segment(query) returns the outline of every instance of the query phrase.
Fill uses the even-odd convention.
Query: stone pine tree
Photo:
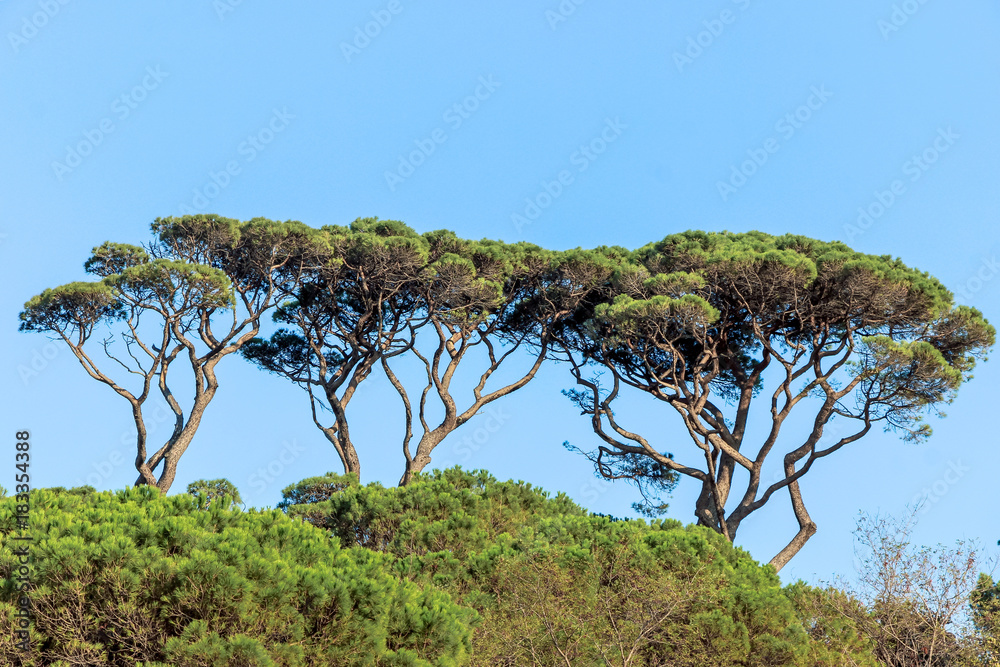
[[[923,417],[951,401],[977,362],[994,343],[995,331],[975,309],[954,305],[952,294],[932,277],[888,256],[863,255],[842,244],[789,235],[685,232],[642,248],[620,263],[602,298],[582,306],[559,335],[578,388],[570,394],[589,417],[602,445],[589,454],[605,477],[641,478],[645,469],[635,461],[649,459],[675,474],[694,478],[702,487],[695,509],[697,520],[733,541],[744,521],[780,492],[787,493],[799,530],[770,562],[780,570],[817,530],[805,506],[800,480],[819,460],[860,439],[879,426],[916,442],[931,435]],[[613,408],[625,388],[636,389],[661,402],[678,421],[646,436],[630,430]],[[696,447],[694,457],[677,460],[660,450],[671,433],[686,433]],[[808,417],[807,430],[783,428],[794,413]],[[765,479],[764,462],[780,458],[780,473]],[[761,430],[749,436],[751,418]]]
[[[552,359],[551,332],[605,284],[617,266],[601,253],[627,252],[614,250],[551,252],[528,243],[506,244],[487,240],[472,242],[459,239],[452,233],[442,230],[425,235],[431,246],[431,260],[423,280],[418,285],[420,301],[429,323],[411,351],[423,365],[424,374],[414,382],[420,398],[413,402],[405,385],[387,364],[385,371],[402,399],[405,411],[405,431],[403,445],[406,467],[400,483],[405,485],[431,462],[430,454],[450,434],[488,405],[520,389],[534,379],[543,364]],[[415,452],[411,450],[414,406],[421,431]],[[456,388],[456,377],[466,377],[464,388]]]
[[[536,298],[553,261],[554,254],[531,244],[506,244],[494,241],[467,242],[446,229],[424,235],[429,245],[429,264],[414,285],[420,311],[428,323],[408,352],[420,361],[424,373],[415,373],[416,381],[401,379],[387,359],[382,359],[385,373],[402,400],[405,412],[405,430],[402,445],[406,466],[400,484],[406,484],[431,462],[431,452],[451,433],[471,419],[486,406],[523,387],[534,378],[548,353],[547,323],[560,314]],[[535,305],[532,322],[541,327],[531,347],[530,330],[511,327],[511,320],[521,303],[531,300]],[[420,428],[415,451],[411,449],[415,420]]]
[[[96,248],[84,267],[98,281],[76,282],[49,289],[28,301],[20,316],[21,330],[48,333],[66,344],[91,378],[105,385],[128,402],[136,430],[136,484],[156,485],[165,493],[174,480],[180,458],[191,443],[205,413],[220,386],[216,366],[257,334],[262,315],[275,306],[276,280],[294,281],[294,264],[305,228],[297,223],[279,223],[258,219],[246,223],[204,215],[159,219],[151,226],[157,238],[146,247],[107,242]],[[166,440],[154,448],[148,441],[147,404],[157,394],[175,418],[173,428]],[[183,385],[190,404],[185,409],[174,390]]]
[[[401,484],[406,484],[431,461],[430,454],[445,438],[489,404],[527,385],[548,355],[547,330],[556,319],[571,314],[588,290],[608,277],[606,271],[595,284],[590,268],[576,276],[574,262],[558,260],[559,255],[525,243],[509,245],[492,241],[468,242],[445,230],[419,235],[402,222],[359,219],[349,227],[323,227],[318,240],[324,259],[304,275],[301,284],[275,312],[274,321],[284,326],[268,338],[251,341],[242,353],[260,367],[292,380],[306,391],[314,423],[334,446],[346,473],[360,474],[360,456],[350,431],[349,406],[361,384],[378,365],[400,397],[404,412],[403,452],[405,463]],[[333,420],[323,421],[323,411],[331,412]],[[400,373],[399,366],[420,371]],[[512,370],[519,359],[527,362]]]
[[[313,241],[317,260],[303,275],[301,283],[283,292],[283,302],[274,315],[275,322],[283,326],[268,338],[257,338],[244,347],[244,356],[263,369],[289,379],[306,391],[314,424],[335,448],[345,472],[360,475],[360,458],[350,432],[348,408],[360,385],[378,364],[410,349],[416,332],[426,320],[419,315],[415,285],[427,263],[427,242],[401,222],[358,218],[350,227],[328,226],[320,229]],[[332,413],[332,419],[324,420],[322,412]]]

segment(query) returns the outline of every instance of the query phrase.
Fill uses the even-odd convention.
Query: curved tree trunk
[[[817,526],[811,519],[805,507],[797,480],[788,485],[793,509],[799,525],[799,530],[789,543],[776,555],[771,559],[770,563],[778,571],[794,557],[802,548],[811,536],[817,532]]]
[[[316,424],[320,429],[328,440],[334,447],[342,464],[345,473],[352,473],[357,474],[360,480],[360,461],[357,451],[349,437],[341,437],[338,427],[323,427]]]
[[[421,472],[432,461],[430,453],[456,427],[448,428],[443,425],[428,433],[424,433],[418,444],[415,456],[406,460],[405,469],[398,486],[404,486],[411,482],[414,474]]]

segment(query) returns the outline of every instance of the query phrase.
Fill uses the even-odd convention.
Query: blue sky
[[[281,4],[230,0],[152,3],[3,0],[0,4],[0,147],[0,254],[7,287],[0,296],[5,432],[32,429],[35,485],[122,487],[135,480],[128,404],[88,378],[69,352],[41,336],[17,333],[17,315],[26,299],[46,288],[81,278],[90,249],[104,241],[145,242],[152,219],[197,210],[243,219],[260,216],[321,226],[368,216],[402,220],[421,232],[448,227],[464,237],[527,240],[553,249],[618,243],[632,248],[685,229],[790,232],[845,242],[865,253],[890,254],[931,273],[994,322],[1000,321],[1000,187],[1000,124],[1000,5],[982,0],[798,2],[611,3],[573,0],[522,3],[392,2]],[[1000,526],[984,508],[994,505],[1000,452],[990,415],[996,412],[997,363],[985,363],[936,427],[932,440],[916,447],[879,432],[819,463],[804,480],[803,494],[820,531],[780,574],[814,581],[852,572],[851,530],[858,510],[898,512],[922,494],[930,494],[915,537],[926,544],[978,537],[995,553]],[[222,388],[182,464],[174,492],[196,478],[228,477],[256,506],[276,503],[285,484],[338,467],[334,452],[312,425],[299,391],[232,358],[219,370]],[[560,368],[547,368],[536,382],[453,434],[434,457],[564,492],[594,511],[630,516],[633,489],[597,483],[587,462],[559,445],[594,446],[587,422],[558,391],[572,382]],[[395,404],[384,379],[364,388],[353,420],[366,480],[394,484],[401,471]],[[737,542],[765,563],[796,531],[786,496],[780,495],[744,524]],[[634,419],[678,458],[692,455],[686,436],[655,405],[634,404]],[[697,487],[683,482],[672,499],[670,516],[689,522]],[[0,482],[11,487],[11,463]]]

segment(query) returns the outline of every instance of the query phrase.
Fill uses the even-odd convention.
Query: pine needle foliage
[[[396,667],[450,667],[467,663],[475,612],[454,603],[446,592],[405,581],[393,573],[391,557],[363,549],[342,547],[314,527],[274,510],[244,512],[185,494],[163,497],[155,487],[141,486],[123,491],[74,493],[59,489],[32,491],[31,521],[36,540],[32,547],[32,652],[25,654],[15,647],[9,631],[0,636],[0,664],[21,667],[48,665],[128,666],[242,666],[279,667],[389,665]],[[15,605],[13,540],[5,540],[0,550],[0,617],[13,624]],[[14,498],[0,500],[0,532],[9,536],[15,529]]]
[[[360,546],[394,557],[397,573],[416,583],[437,586],[482,615],[473,639],[472,666],[558,665],[679,666],[875,665],[849,620],[834,618],[818,629],[803,622],[809,611],[794,604],[801,598],[823,594],[801,584],[787,596],[772,568],[759,564],[708,527],[684,526],[674,520],[618,520],[589,513],[563,494],[551,495],[524,482],[500,482],[484,471],[467,472],[456,468],[419,474],[405,487],[386,488],[378,484],[359,485],[355,478],[330,473],[286,488],[285,499],[306,499],[301,505],[286,505],[288,512],[328,532],[332,541]]]

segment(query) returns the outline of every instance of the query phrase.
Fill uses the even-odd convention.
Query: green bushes
[[[867,612],[861,603],[836,588],[823,589],[809,586],[800,581],[785,588],[785,595],[792,603],[798,621],[809,636],[809,657],[806,664],[817,667],[877,667],[881,664],[873,656],[873,642],[860,631],[855,619],[866,616]]]
[[[187,489],[187,493],[195,497],[204,496],[206,505],[217,499],[221,501],[228,500],[228,507],[233,508],[238,505],[244,505],[237,488],[228,480],[222,479],[208,480],[200,479],[188,484]]]
[[[231,499],[236,488],[203,483],[194,495],[161,496],[153,486],[100,494],[91,488],[42,490],[32,493],[33,652],[21,654],[8,633],[0,637],[0,665],[274,666],[365,665],[420,667],[547,665],[645,667],[876,665],[837,593],[798,584],[783,589],[772,567],[760,565],[713,530],[668,521],[628,521],[590,514],[562,494],[554,496],[520,482],[499,482],[486,473],[453,469],[419,476],[407,487],[360,486],[354,476],[329,475],[307,479],[285,490],[284,510],[242,511],[211,499],[203,487],[218,488]],[[13,621],[15,597],[11,546],[0,548],[0,617]],[[13,499],[0,499],[0,533],[14,531]]]
[[[801,585],[786,596],[773,569],[761,566],[709,528],[683,527],[677,521],[619,521],[591,515],[561,494],[553,498],[529,485],[497,481],[484,472],[468,473],[452,469],[418,477],[406,487],[359,486],[353,478],[333,474],[306,480],[285,490],[286,499],[326,499],[288,507],[288,512],[326,530],[344,544],[355,544],[395,556],[397,572],[416,583],[436,585],[451,593],[455,599],[476,609],[484,619],[473,639],[472,665],[507,665],[734,666],[872,664],[866,648],[843,622],[817,632],[794,603],[822,593]]]
[[[984,663],[992,667],[1000,664],[1000,581],[995,583],[990,575],[981,574],[971,598],[972,614],[974,624],[978,634]]]
[[[34,651],[26,656],[16,650],[7,632],[0,640],[0,665],[86,664],[130,666],[145,663],[216,666],[243,665],[392,665],[449,667],[466,663],[475,612],[454,603],[445,592],[403,580],[392,573],[391,557],[362,549],[344,549],[311,526],[291,519],[276,510],[241,512],[185,495],[162,498],[154,487],[141,487],[125,491],[75,494],[57,490],[39,490],[32,493],[33,564]],[[0,600],[0,615],[13,618],[12,551],[6,540],[0,555],[0,575],[5,579]],[[14,528],[12,499],[0,500],[0,531],[8,535]]]

